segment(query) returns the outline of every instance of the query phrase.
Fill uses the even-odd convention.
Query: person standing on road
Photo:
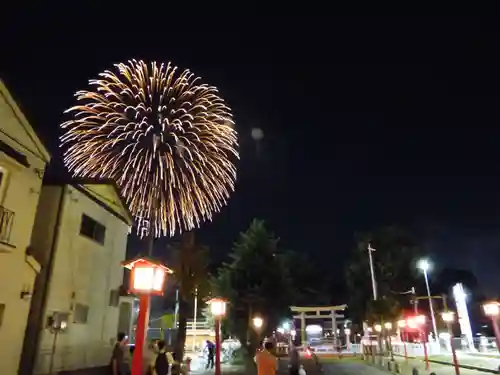
[[[257,369],[258,375],[276,375],[277,369],[277,359],[271,352],[273,348],[273,342],[267,341],[264,345],[264,349],[256,354],[256,359]]]
[[[112,375],[130,375],[130,365],[128,360],[129,356],[128,347],[128,338],[125,333],[121,332],[117,334],[117,341],[115,345],[112,353],[111,362]]]

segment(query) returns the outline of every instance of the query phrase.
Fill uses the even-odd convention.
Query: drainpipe
[[[55,253],[59,237],[64,201],[66,190],[66,185],[62,185],[56,216],[56,221],[49,253],[44,258],[40,273],[36,277],[24,338],[18,371],[18,375],[33,375],[37,358],[37,354],[41,338],[41,333],[44,328],[44,319],[50,282],[54,265]]]

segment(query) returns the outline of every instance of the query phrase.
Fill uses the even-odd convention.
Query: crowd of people
[[[174,352],[167,351],[167,346],[164,340],[153,340],[150,344],[145,354],[144,363],[145,367],[144,374],[151,375],[188,375],[191,359],[187,358],[184,362],[176,360]],[[129,375],[131,371],[131,355],[128,343],[128,337],[123,333],[117,334],[117,340],[112,353],[110,364],[113,375]]]
[[[145,365],[144,374],[151,375],[188,375],[190,370],[190,365],[191,359],[187,358],[184,362],[176,360],[174,352],[168,352],[166,342],[162,340],[153,340],[146,351],[144,361]],[[128,343],[128,337],[123,333],[117,334],[117,341],[114,347],[110,363],[112,375],[130,375],[131,363],[131,355]],[[258,375],[276,375],[278,368],[278,359],[274,354],[274,344],[270,341],[265,341],[261,349],[257,351],[255,358]],[[289,345],[289,351],[288,366],[290,375],[306,375],[304,370],[300,363],[299,354],[297,348],[293,345]],[[206,340],[207,363],[205,369],[214,369],[215,344]]]

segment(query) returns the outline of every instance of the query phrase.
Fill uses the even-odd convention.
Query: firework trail
[[[235,186],[236,170],[233,161],[238,158],[237,134],[233,125],[231,110],[218,95],[218,90],[214,87],[200,83],[200,79],[188,70],[180,72],[170,64],[145,63],[133,60],[126,63],[115,64],[116,72],[106,71],[100,74],[98,79],[88,81],[94,91],[78,91],[75,95],[78,104],[66,111],[72,118],[61,125],[65,132],[61,139],[61,145],[64,149],[64,163],[73,175],[82,178],[99,178],[110,179],[116,182],[138,224],[138,234],[145,235],[152,228],[154,236],[172,236],[177,233],[199,227],[201,223],[212,218],[226,203]]]

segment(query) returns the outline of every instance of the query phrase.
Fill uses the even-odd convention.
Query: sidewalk
[[[453,366],[429,361],[429,370],[425,370],[425,361],[421,359],[408,359],[407,361],[402,357],[395,356],[394,358],[395,362],[399,364],[401,370],[400,373],[406,375],[412,374],[413,367],[417,369],[419,374],[429,374],[434,373],[437,375],[455,375],[455,369]],[[497,373],[496,371],[489,369],[485,369],[479,370],[471,369],[460,367],[460,375],[478,375],[490,373]],[[384,364],[390,359],[386,358],[385,359]]]
[[[191,354],[191,360],[192,358],[191,367],[191,374],[196,375],[209,375],[214,374],[214,369],[206,369],[206,359],[202,357]],[[234,375],[255,375],[255,368],[247,368],[243,365],[235,365],[227,363],[221,363],[221,371],[223,375],[229,374]]]
[[[457,357],[459,366],[471,367],[475,367],[483,369],[498,371],[500,367],[500,357],[484,356],[461,352],[457,352]],[[431,356],[428,358],[432,361],[447,363],[453,364],[453,359],[451,354],[444,354],[440,355]]]

